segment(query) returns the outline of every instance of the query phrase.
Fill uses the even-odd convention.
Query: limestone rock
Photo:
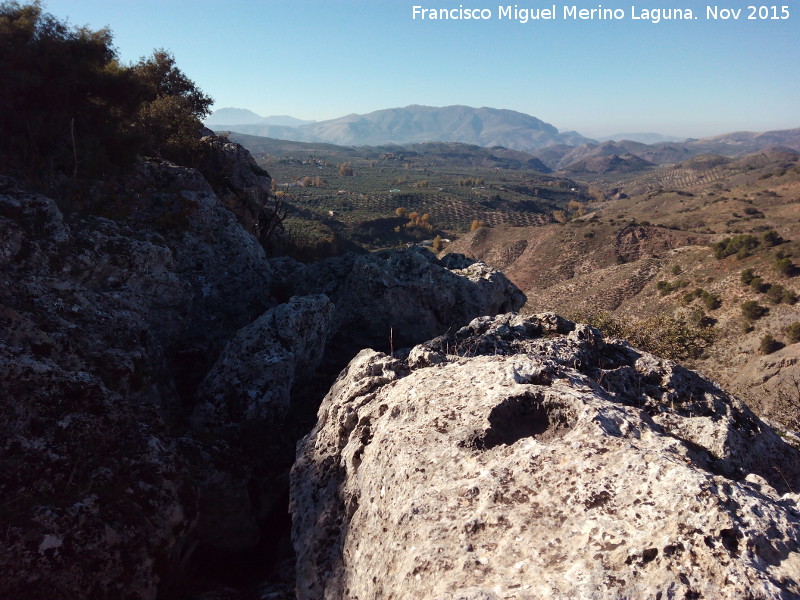
[[[323,355],[331,319],[332,307],[326,296],[296,297],[268,311],[233,337],[198,389],[198,402],[190,422],[201,439],[213,434],[216,442],[205,447],[186,441],[186,455],[193,458],[200,495],[200,519],[195,534],[203,545],[229,553],[244,550],[255,545],[260,540],[259,523],[275,506],[285,492],[285,485],[276,482],[289,466],[293,441],[281,435],[289,408],[293,386],[311,377]]]
[[[266,420],[278,422],[284,417],[290,401],[290,391],[297,378],[309,377],[322,358],[329,329],[333,307],[325,295],[305,297],[297,297],[266,312],[252,323],[238,331],[228,343],[221,355],[200,386],[198,392],[199,401],[192,417],[193,427],[200,429],[219,430],[229,427],[238,427],[247,421]]]
[[[742,403],[698,374],[551,314],[520,316],[511,314],[473,320],[468,326],[415,348],[404,361],[366,349],[341,374],[320,408],[317,427],[300,443],[292,477],[293,541],[297,556],[297,598],[302,599],[446,599],[787,598],[800,596],[800,456]]]
[[[490,315],[520,309],[526,298],[502,273],[477,262],[462,258],[461,262],[440,262],[430,251],[414,248],[406,250],[390,250],[367,255],[349,254],[304,265],[283,259],[272,263],[274,269],[296,294],[324,293],[335,305],[332,338],[329,342],[334,356],[352,358],[360,349],[369,347],[387,351],[412,346],[451,329],[459,328],[477,316]]]
[[[75,597],[153,599],[169,565],[180,561],[197,517],[196,497],[163,419],[163,412],[176,403],[159,339],[180,326],[192,292],[176,275],[171,250],[151,240],[127,236],[113,222],[97,217],[68,224],[52,199],[18,190],[8,179],[0,185],[0,323],[4,332],[0,341],[0,434],[2,518],[4,533],[0,547],[0,598],[31,598]],[[175,317],[164,332],[155,325],[169,322],[168,315]]]
[[[192,551],[198,515],[197,470],[207,465],[193,461],[196,454],[208,453],[208,440],[177,439],[174,432],[185,426],[187,401],[232,335],[276,303],[269,293],[271,273],[263,250],[253,236],[245,232],[196,170],[156,161],[143,162],[123,183],[102,183],[60,201],[66,213],[50,198],[23,190],[12,179],[0,178],[0,343],[0,451],[3,457],[0,494],[8,503],[2,511],[4,534],[0,555],[0,596],[7,598],[74,597],[152,599]],[[234,478],[237,465],[218,464],[216,473]]]
[[[201,153],[198,169],[209,183],[222,204],[235,215],[242,227],[258,239],[263,239],[271,224],[274,206],[270,206],[268,198],[272,180],[268,173],[258,165],[249,152],[242,146],[222,136],[218,136],[209,131],[210,135],[203,136],[205,151]]]

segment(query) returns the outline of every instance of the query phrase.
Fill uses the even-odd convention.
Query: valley
[[[785,331],[800,318],[795,302],[800,289],[796,268],[800,263],[800,154],[790,148],[769,146],[749,153],[755,136],[748,136],[743,155],[690,154],[700,148],[732,148],[729,142],[694,141],[684,146],[672,142],[637,148],[641,154],[663,162],[667,156],[690,155],[685,160],[662,164],[604,152],[621,146],[612,142],[571,151],[575,162],[554,172],[538,164],[539,170],[529,168],[536,157],[521,152],[451,143],[429,143],[404,146],[350,147],[296,143],[232,134],[271,173],[291,212],[285,223],[299,259],[356,248],[368,250],[412,244],[434,246],[435,253],[462,253],[503,271],[527,295],[526,312],[553,311],[575,319],[593,322],[654,352],[677,359],[712,376],[766,416],[796,425],[800,416],[794,383],[800,379],[800,352]],[[714,244],[740,236],[761,240],[751,251],[715,259]],[[748,268],[765,282],[760,290],[741,283],[741,273]],[[765,309],[761,318],[743,316],[743,302],[754,302]],[[765,336],[777,342],[768,353],[760,349]],[[719,306],[704,305],[703,295],[718,298]],[[425,217],[425,222],[414,225],[409,214]],[[779,273],[780,261],[796,267]],[[352,174],[339,174],[343,163],[350,167]],[[780,242],[762,242],[774,233]]]

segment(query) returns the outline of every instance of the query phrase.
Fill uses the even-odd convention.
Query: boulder
[[[475,319],[468,326],[416,347],[402,359],[371,350],[363,350],[341,374],[320,407],[317,426],[301,441],[290,479],[298,599],[444,599],[789,598],[800,594],[800,454],[739,401],[699,374],[602,335],[597,330],[548,313],[529,316],[509,314]]]
[[[0,555],[0,596],[11,598],[75,597],[153,599],[192,553],[199,514],[198,481],[205,473],[186,448],[208,453],[209,439],[180,438],[197,386],[232,335],[276,303],[269,292],[271,273],[263,250],[253,236],[245,232],[197,171],[158,161],[143,162],[122,182],[97,183],[89,190],[75,190],[59,201],[27,191],[12,179],[0,177],[0,389],[2,473],[0,477],[4,534]]]
[[[276,276],[296,294],[322,293],[329,296],[335,307],[329,348],[337,372],[362,348],[375,348],[386,352],[414,345],[450,330],[454,330],[466,324],[475,317],[517,310],[525,303],[525,297],[501,272],[464,257],[449,257],[442,263],[427,249],[414,248],[405,250],[389,250],[363,255],[351,253],[305,265],[286,259],[271,261]]]

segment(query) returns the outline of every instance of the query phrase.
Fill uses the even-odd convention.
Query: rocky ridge
[[[297,556],[297,598],[437,598],[744,598],[788,598],[800,595],[800,466],[798,452],[740,402],[695,372],[640,351],[619,340],[604,339],[598,331],[548,313],[525,317],[512,314],[475,319],[467,326],[395,357],[365,349],[338,378],[320,409],[317,427],[300,443],[292,477],[293,540]]]
[[[280,505],[298,431],[286,422],[298,403],[298,390],[314,377],[330,351],[332,336],[362,318],[363,330],[380,332],[380,339],[359,338],[338,348],[350,348],[362,339],[377,347],[395,322],[393,297],[411,305],[423,296],[427,305],[401,307],[422,322],[406,339],[415,344],[487,312],[519,308],[525,297],[499,273],[464,260],[451,270],[430,254],[389,253],[370,260],[349,256],[321,268],[284,259],[269,260],[259,239],[259,216],[270,219],[266,204],[247,204],[269,187],[269,176],[255,171],[249,154],[230,142],[213,140],[212,150],[222,155],[199,171],[158,160],[143,161],[122,183],[102,183],[59,200],[31,192],[12,179],[0,177],[0,376],[2,421],[0,489],[4,535],[0,551],[0,596],[29,598],[76,597],[149,599],[182,595],[183,573],[200,553],[211,560],[250,548],[281,534],[262,529],[263,518]],[[457,303],[464,308],[447,319],[433,307],[452,307]],[[322,274],[328,271],[348,273],[345,286]],[[370,305],[376,313],[347,314]],[[380,288],[381,308],[371,304]]]

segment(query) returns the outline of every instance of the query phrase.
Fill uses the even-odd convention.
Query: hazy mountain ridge
[[[279,115],[263,117],[252,111],[245,109],[229,107],[216,110],[204,121],[205,125],[209,127],[236,125],[265,125],[283,127],[295,127],[313,123],[314,121],[300,119],[286,115]]]
[[[800,128],[796,129],[762,132],[737,132],[699,139],[690,139],[680,143],[672,142],[663,142],[655,144],[645,144],[631,140],[611,141],[600,143],[589,142],[573,148],[566,145],[548,147],[530,152],[553,170],[563,170],[578,162],[592,158],[629,154],[656,165],[676,164],[700,155],[712,154],[730,157],[738,157],[772,148],[793,151],[800,151]]]
[[[531,169],[546,173],[551,171],[541,160],[526,152],[511,150],[501,146],[495,146],[490,148],[457,142],[426,142],[407,144],[386,144],[375,146],[343,146],[325,143],[298,142],[231,132],[228,136],[257,156],[322,158],[344,161],[357,158],[366,159],[376,159],[390,156],[398,158],[423,157],[434,159],[446,159],[453,165],[494,167],[506,169]]]
[[[441,107],[412,105],[406,107],[385,109],[363,115],[353,114],[330,120],[292,127],[261,122],[223,123],[218,119],[206,121],[240,133],[304,142],[322,142],[352,146],[419,143],[424,142],[458,142],[488,147],[501,146],[514,150],[528,151],[556,144],[578,145],[592,140],[574,131],[560,133],[557,128],[533,116],[510,110],[484,107],[476,108],[460,105]]]
[[[560,132],[557,128],[533,116],[507,109],[475,108],[460,105],[441,107],[413,105],[405,107],[385,109],[363,115],[353,114],[321,122],[305,122],[289,117],[262,117],[243,109],[219,109],[205,123],[220,131],[226,129],[246,136],[315,144],[322,143],[351,148],[366,146],[380,148],[395,145],[404,147],[431,142],[457,143],[488,148],[495,154],[498,147],[529,155],[523,162],[530,161],[528,168],[558,171],[589,159],[589,172],[644,169],[653,165],[676,164],[704,154],[738,157],[770,147],[778,147],[800,151],[800,128],[765,132],[735,132],[703,138],[679,140],[662,134],[625,134],[635,139],[608,139],[598,142],[573,131]],[[253,150],[254,139],[240,139],[241,143]],[[614,156],[626,156],[628,160],[614,160]],[[580,164],[571,171],[584,169]]]

